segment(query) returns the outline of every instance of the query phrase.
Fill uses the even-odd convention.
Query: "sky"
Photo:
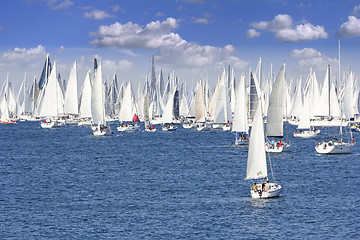
[[[327,65],[331,65],[333,78],[338,76],[338,39],[341,39],[341,65],[344,70],[352,69],[357,75],[359,72],[360,54],[360,1],[348,0],[301,0],[151,0],[135,0],[131,1],[109,0],[12,0],[3,2],[0,11],[0,84],[4,84],[7,74],[17,90],[27,72],[27,82],[40,77],[46,54],[49,54],[52,62],[56,61],[61,77],[66,80],[75,60],[78,65],[79,86],[83,83],[87,69],[92,69],[94,56],[101,57],[102,61],[104,79],[111,78],[115,72],[120,82],[132,81],[134,85],[143,84],[151,68],[151,57],[155,57],[156,71],[157,75],[162,70],[165,76],[173,72],[179,77],[180,81],[192,86],[204,76],[208,78],[211,85],[215,86],[217,79],[221,75],[223,66],[232,65],[238,81],[242,73],[248,75],[250,69],[256,70],[259,59],[262,59],[262,76],[269,76],[271,64],[275,76],[285,61],[287,81],[296,82],[301,76],[306,77],[312,67],[319,81],[323,81]]]

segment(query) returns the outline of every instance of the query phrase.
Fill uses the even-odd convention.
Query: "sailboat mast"
[[[330,65],[328,65],[328,95],[329,93],[328,97],[329,96],[328,100],[329,104],[328,103],[329,107],[328,105],[329,109],[328,108],[329,113],[329,120],[331,116],[331,100],[330,102],[331,95],[330,90],[331,92],[331,88],[330,81],[331,83],[330,76]]]
[[[340,105],[340,110],[341,108],[340,115],[340,139],[342,143],[342,118],[343,102],[341,98]],[[341,53],[340,42],[340,38],[338,42],[339,44],[339,84],[341,80]]]

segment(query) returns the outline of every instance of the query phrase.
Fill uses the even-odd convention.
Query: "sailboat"
[[[293,133],[294,137],[305,138],[311,138],[317,136],[320,132],[320,130],[315,128],[312,128],[310,124],[310,106],[309,95],[307,95],[306,97],[305,95],[304,101],[301,112],[300,113],[300,119],[298,127],[299,131]]]
[[[78,125],[79,120],[78,115],[79,117],[78,98],[77,76],[77,65],[76,61],[75,61],[72,68],[70,72],[69,80],[66,89],[64,99],[64,112],[67,117],[65,121],[66,126],[67,125]]]
[[[202,81],[200,81],[197,87],[197,90],[195,96],[195,117],[196,127],[197,131],[210,131],[210,124],[209,126],[206,122],[206,111],[203,92],[204,91],[202,83]]]
[[[164,112],[163,113],[161,123],[162,121],[163,127],[162,125],[162,130],[166,132],[171,131],[175,131],[177,130],[177,126],[174,124],[175,114],[174,116],[175,97],[178,93],[178,91],[176,89],[170,93],[168,99],[168,100],[164,108]]]
[[[64,113],[63,104],[63,94],[59,82],[57,78],[57,65],[55,61],[48,79],[44,84],[45,84],[41,92],[41,96],[38,108],[38,117],[46,117],[41,123],[41,128],[52,128],[61,127],[65,126],[65,122],[60,120],[59,119],[59,115]]]
[[[285,103],[285,93],[286,89],[285,80],[285,63],[284,63],[277,76],[275,83],[274,83],[270,97],[267,118],[266,132],[266,136],[272,138],[271,142],[266,142],[266,152],[282,152],[284,148],[289,146],[289,144],[285,143],[281,140],[277,141],[273,138],[283,138],[283,119]]]
[[[155,126],[151,125],[149,117],[149,92],[147,92],[147,93],[144,100],[143,111],[145,122],[145,131],[148,132],[155,132],[156,130]]]
[[[352,153],[352,149],[355,144],[351,131],[350,130],[351,138],[351,142],[343,142],[342,126],[342,122],[341,120],[340,129],[340,137],[339,139],[335,141],[331,140],[327,142],[324,141],[319,143],[315,146],[315,150],[320,154],[347,154]],[[340,76],[340,42],[339,45],[339,79],[341,79]],[[340,116],[342,116],[343,105],[341,103],[340,106],[341,111]],[[330,64],[328,67],[329,74],[330,76]],[[347,112],[346,117],[346,119],[350,117]]]
[[[93,82],[91,100],[91,108],[94,127],[93,128],[93,135],[96,136],[105,136],[113,134],[113,131],[111,131],[109,126],[106,125],[105,116],[104,90],[103,87],[102,72],[101,61],[97,66],[95,70],[95,77]],[[96,59],[95,58],[95,63],[97,63]]]
[[[239,145],[248,144],[248,133],[249,131],[247,115],[246,97],[245,82],[245,77],[243,74],[240,79],[240,83],[236,93],[235,100],[235,107],[233,120],[232,131],[236,133],[235,144],[235,145]]]
[[[254,182],[250,192],[252,198],[270,198],[279,196],[282,188],[279,184],[274,181],[273,183],[268,181],[267,162],[265,148],[264,126],[262,112],[261,108],[261,104],[259,103],[256,110],[255,115],[253,119],[253,123],[249,142],[249,146],[247,164],[247,169],[246,176],[245,180],[251,180]],[[253,180],[257,180],[259,179],[263,179],[263,182],[257,183]],[[269,161],[271,169],[272,171],[271,163]]]
[[[141,129],[139,124],[137,124],[138,120],[135,102],[134,101],[134,96],[133,96],[131,83],[130,81],[125,89],[124,94],[124,95],[122,100],[118,118],[120,123],[120,124],[117,128],[117,130],[122,132],[125,131],[130,132]]]

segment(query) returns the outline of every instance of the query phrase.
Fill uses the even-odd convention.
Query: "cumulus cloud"
[[[115,62],[117,61],[107,60],[102,60],[102,65],[104,69],[104,71],[111,72],[115,72],[118,70],[127,71],[125,70],[130,70],[133,66],[133,62],[126,60],[122,60]]]
[[[85,18],[90,18],[96,20],[101,20],[106,18],[110,18],[113,17],[113,16],[109,14],[104,11],[95,9],[90,12],[85,12],[84,15]]]
[[[254,29],[249,29],[246,34],[246,38],[249,39],[253,38],[258,37],[260,36],[260,32],[258,32]]]
[[[157,58],[158,61],[164,63],[173,63],[180,67],[186,68],[199,67],[209,65],[217,61],[223,61],[231,56],[235,52],[235,48],[231,45],[227,45],[223,48],[211,46],[202,46],[197,43],[191,42],[184,42],[181,44],[176,46],[170,47],[171,46],[161,48],[159,56]]]
[[[281,42],[294,42],[314,40],[322,38],[328,38],[328,34],[325,31],[324,26],[315,26],[309,23],[294,25],[293,20],[291,16],[286,14],[279,14],[270,22],[264,21],[251,23],[250,26],[256,29],[266,31],[275,32],[275,39]]]
[[[73,5],[74,5],[74,2],[73,2],[69,0],[57,1],[59,0],[47,0],[47,3],[50,9],[53,10],[63,10],[68,8]]]
[[[117,22],[109,26],[100,26],[97,32],[90,33],[90,35],[97,38],[90,43],[100,47],[116,47],[120,49],[158,49],[158,53],[156,57],[159,62],[166,64],[175,64],[180,67],[188,68],[197,67],[208,65],[218,61],[222,61],[230,56],[235,52],[235,48],[231,45],[226,45],[225,47],[203,46],[194,42],[188,42],[173,31],[179,26],[177,19],[169,18],[162,22],[158,21],[152,22],[143,27],[131,22],[124,24]]]
[[[114,46],[120,48],[141,48],[152,49],[161,47],[169,45],[174,45],[181,44],[182,40],[179,35],[171,32],[178,27],[177,20],[173,18],[169,18],[162,22],[158,21],[147,24],[145,28],[131,22],[124,24],[117,22],[109,26],[100,26],[97,32],[90,33],[91,36],[95,36],[97,38],[91,42],[91,44],[103,47]]]
[[[46,55],[45,47],[39,44],[36,48],[32,48],[28,49],[24,48],[14,48],[13,50],[9,50],[4,52],[0,54],[0,63],[3,64],[9,64],[28,63],[34,60],[43,59]]]
[[[312,48],[306,48],[302,49],[295,49],[290,53],[290,57],[293,59],[307,59],[320,57],[323,55],[320,52]]]
[[[111,7],[111,11],[115,13],[115,12],[119,12],[123,13],[127,12],[121,7],[122,6],[116,5]]]
[[[296,60],[297,60],[298,64],[302,67],[318,69],[322,70],[329,64],[336,66],[337,62],[338,64],[338,59],[329,57],[315,49],[311,48],[305,48],[301,49],[294,49],[290,54],[290,58]]]
[[[338,37],[341,38],[348,38],[358,36],[360,36],[360,19],[354,16],[349,16],[347,22],[343,23],[337,33]]]
[[[209,22],[209,20],[205,18],[198,18],[192,17],[192,19],[194,23],[203,24],[208,24]]]
[[[360,10],[360,5],[357,6],[356,5],[351,13],[352,16],[359,16]]]

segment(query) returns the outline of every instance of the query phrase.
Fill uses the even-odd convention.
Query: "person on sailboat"
[[[254,192],[257,192],[258,190],[257,185],[254,181],[254,185],[251,187]]]

